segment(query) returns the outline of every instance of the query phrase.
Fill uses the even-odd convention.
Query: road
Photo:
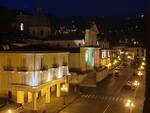
[[[96,88],[81,88],[81,90],[82,94],[80,98],[75,101],[70,105],[61,111],[60,113],[142,113],[143,104],[144,98],[144,79],[140,80],[140,86],[134,91],[130,91],[123,88],[123,85],[129,80],[135,80],[139,79],[137,77],[133,77],[133,71],[134,69],[130,66],[127,67],[120,70],[120,77],[116,79],[117,78],[109,77],[107,78],[98,84]],[[133,99],[135,103],[135,106],[131,109],[125,106],[125,101],[126,103],[127,99]]]

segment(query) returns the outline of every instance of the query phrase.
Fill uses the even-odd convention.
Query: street
[[[135,91],[131,91],[126,89],[125,90],[123,86],[127,81],[132,80],[138,80],[138,78],[133,76],[134,69],[130,66],[127,67],[122,69],[121,69],[119,73],[120,73],[120,77],[118,78],[113,78],[112,76],[107,78],[98,84],[96,88],[85,88],[83,87],[80,89],[82,93],[81,97],[75,101],[70,105],[60,112],[61,113],[142,113],[143,108],[144,94],[144,79],[140,80],[140,85]],[[129,99],[134,100],[134,107],[130,108],[125,106],[125,102]]]

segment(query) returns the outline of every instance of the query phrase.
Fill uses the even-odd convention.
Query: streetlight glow
[[[139,86],[140,84],[136,79],[133,84],[135,86]]]
[[[140,76],[142,76],[143,75],[141,71],[139,71],[138,74]]]
[[[145,66],[145,62],[142,62],[142,66]]]
[[[9,108],[8,113],[12,113],[12,110],[10,109]]]
[[[125,106],[130,108],[134,107],[134,105],[133,100],[132,102],[129,98],[125,104]]]
[[[139,68],[142,70],[145,68],[142,66]]]

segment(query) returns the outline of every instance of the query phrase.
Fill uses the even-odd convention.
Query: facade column
[[[33,104],[33,110],[36,111],[37,109],[37,97],[38,93],[37,92],[33,92],[32,97],[33,95],[32,99],[34,100],[32,100]]]
[[[50,96],[51,92],[50,91],[50,87],[46,87],[46,92],[45,99],[45,103],[50,103]]]
[[[29,103],[32,102],[32,93],[30,92],[28,92],[28,101]]]
[[[41,89],[41,96],[45,96],[46,92],[46,88],[42,88],[44,89]]]
[[[57,83],[56,96],[56,97],[60,97],[60,83]]]

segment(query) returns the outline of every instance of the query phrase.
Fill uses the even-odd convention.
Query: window
[[[22,23],[20,23],[20,30],[23,31],[24,29],[24,24]]]

